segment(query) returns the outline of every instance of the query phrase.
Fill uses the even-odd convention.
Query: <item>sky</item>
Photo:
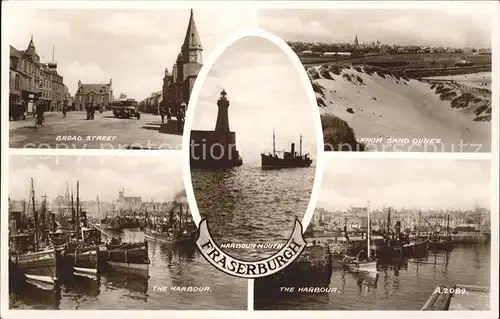
[[[264,38],[256,37],[246,37],[237,41],[226,49],[216,61],[202,85],[201,93],[195,107],[193,125],[192,130],[214,130],[216,121],[218,109],[216,104],[223,88],[227,92],[230,103],[228,112],[230,129],[236,133],[236,144],[244,163],[260,162],[260,153],[272,151],[273,127],[276,133],[276,150],[290,149],[290,143],[295,142],[298,151],[300,135],[303,134],[303,153],[310,153],[313,158],[316,151],[316,129],[314,125],[313,115],[318,116],[316,107],[312,109],[308,96],[307,90],[312,90],[307,79],[308,87],[304,86],[300,72],[305,72],[301,65],[298,70],[287,55],[278,46]]]
[[[436,9],[335,9],[305,9],[268,9],[259,11],[259,26],[272,32],[288,41],[323,42],[332,42],[353,43],[357,33],[360,44],[379,40],[383,44],[446,46],[455,47],[470,47],[491,48],[493,11],[478,4],[471,8],[458,7],[438,10]]]
[[[95,156],[31,156],[15,155],[10,158],[10,197],[14,200],[20,200],[29,198],[30,184],[30,178],[34,178],[34,185],[36,197],[46,195],[49,201],[60,195],[64,195],[68,183],[70,191],[76,192],[76,182],[80,182],[80,196],[82,200],[95,200],[98,194],[101,201],[111,202],[117,199],[119,191],[124,188],[126,196],[141,196],[142,201],[149,201],[153,198],[157,201],[170,201],[174,199],[175,195],[184,189],[181,165],[182,167],[181,153],[171,153],[168,157],[148,156],[125,156],[117,157]]]
[[[183,42],[190,15],[189,9],[136,9],[132,10],[100,9],[58,9],[30,10],[13,7],[11,12],[3,15],[2,25],[8,38],[8,42],[19,50],[25,50],[32,34],[37,52],[41,55],[42,61],[52,61],[53,46],[59,73],[64,77],[64,81],[72,95],[76,91],[78,79],[85,83],[108,83],[112,78],[115,97],[122,93],[138,100],[142,100],[161,89],[165,68],[171,70]],[[204,50],[203,55],[205,60],[219,42],[239,28],[247,27],[255,22],[255,16],[248,9],[219,7],[194,9],[194,16]]]
[[[371,209],[377,209],[390,206],[396,209],[404,208],[411,209],[470,209],[475,207],[476,203],[485,208],[490,208],[490,161],[482,160],[422,159],[418,160],[402,159],[332,159],[325,159],[325,169],[323,177],[323,184],[317,206],[326,209],[343,211],[351,206],[359,207],[366,206],[369,200]]]

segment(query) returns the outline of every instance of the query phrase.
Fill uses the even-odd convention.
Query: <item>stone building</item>
[[[63,77],[57,71],[57,64],[53,62],[54,63],[47,63],[50,73],[51,71],[52,93],[52,102],[51,109],[55,111],[61,111],[64,103],[65,95],[65,86],[63,81]]]
[[[194,18],[193,10],[191,10],[187,29],[184,41],[182,45],[181,50],[171,70],[165,69],[162,88],[163,96],[163,107],[170,108],[172,113],[175,114],[179,107],[183,102],[188,104],[192,89],[197,76],[203,64],[202,57],[202,53],[203,49],[196,25]]]
[[[22,51],[10,46],[10,89],[9,99],[10,103],[22,103],[28,107],[28,112],[34,112],[34,106],[39,94],[41,73],[40,66],[40,57],[36,51],[32,37],[25,51]]]
[[[57,71],[57,63],[41,63],[39,54],[36,51],[35,45],[32,37],[26,50],[22,51],[10,46],[10,90],[9,99],[10,103],[21,103],[28,106],[28,112],[32,112],[36,101],[43,101],[46,103],[48,110],[61,110],[64,98],[64,86],[63,77]]]
[[[124,210],[122,211],[132,210],[136,210],[140,208],[141,206],[142,200],[141,202],[141,197],[125,196],[124,193],[124,189],[122,189],[119,193],[118,199],[117,199],[115,203],[118,210]]]
[[[52,74],[47,64],[40,64],[40,91],[39,100],[45,102],[47,110],[50,110],[52,107],[51,103],[52,99]]]
[[[75,110],[82,111],[86,110],[86,107],[91,106],[96,107],[103,108],[113,101],[112,79],[110,79],[109,83],[87,84],[83,84],[79,79],[77,89],[75,95],[74,102],[74,106]]]

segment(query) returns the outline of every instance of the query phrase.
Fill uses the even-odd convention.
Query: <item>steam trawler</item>
[[[291,143],[291,147],[290,152],[283,152],[282,156],[279,155],[275,148],[275,133],[273,129],[273,152],[268,154],[262,153],[261,156],[261,165],[262,169],[268,169],[291,168],[297,168],[310,167],[312,163],[312,159],[309,158],[309,154],[302,155],[302,134],[300,137],[300,145],[298,155],[295,149],[295,143]]]

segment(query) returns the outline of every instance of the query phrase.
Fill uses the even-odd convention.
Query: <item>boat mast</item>
[[[273,158],[275,155],[275,129],[273,129]]]
[[[371,257],[371,249],[370,245],[371,235],[371,227],[370,208],[370,201],[368,201],[367,212],[368,227],[367,228],[367,255],[369,260]]]
[[[447,217],[446,230],[446,235],[448,238],[450,234],[449,231],[449,226],[450,216],[448,213]]]
[[[35,251],[38,251],[38,247],[39,243],[38,242],[38,217],[35,206],[35,199],[34,182],[32,177],[31,180],[31,197],[33,209],[34,227],[34,247]]]
[[[389,206],[388,210],[387,225],[387,235],[390,235],[391,225],[391,209]]]
[[[299,154],[301,158],[302,156],[302,133],[300,136],[299,150]]]
[[[76,227],[77,237],[79,233],[80,223],[80,210],[79,193],[79,181],[77,181],[77,185],[76,192],[77,192],[76,197]]]
[[[99,195],[97,193],[97,202],[98,218],[101,219],[102,219],[103,216],[101,216],[100,203],[99,199]]]
[[[46,201],[47,195],[43,195],[45,196],[42,196],[42,203],[40,216],[41,222],[41,231],[42,233],[45,232],[46,226]]]

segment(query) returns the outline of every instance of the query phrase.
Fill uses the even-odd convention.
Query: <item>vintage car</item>
[[[135,100],[130,99],[128,100],[120,101],[116,101],[112,103],[112,107],[113,115],[118,118],[127,118],[127,119],[135,117],[135,118],[140,119],[140,113],[138,109],[137,102],[136,104]]]
[[[10,103],[9,108],[9,120],[17,120],[21,119],[25,120],[26,118],[27,107],[24,105],[20,103]]]

